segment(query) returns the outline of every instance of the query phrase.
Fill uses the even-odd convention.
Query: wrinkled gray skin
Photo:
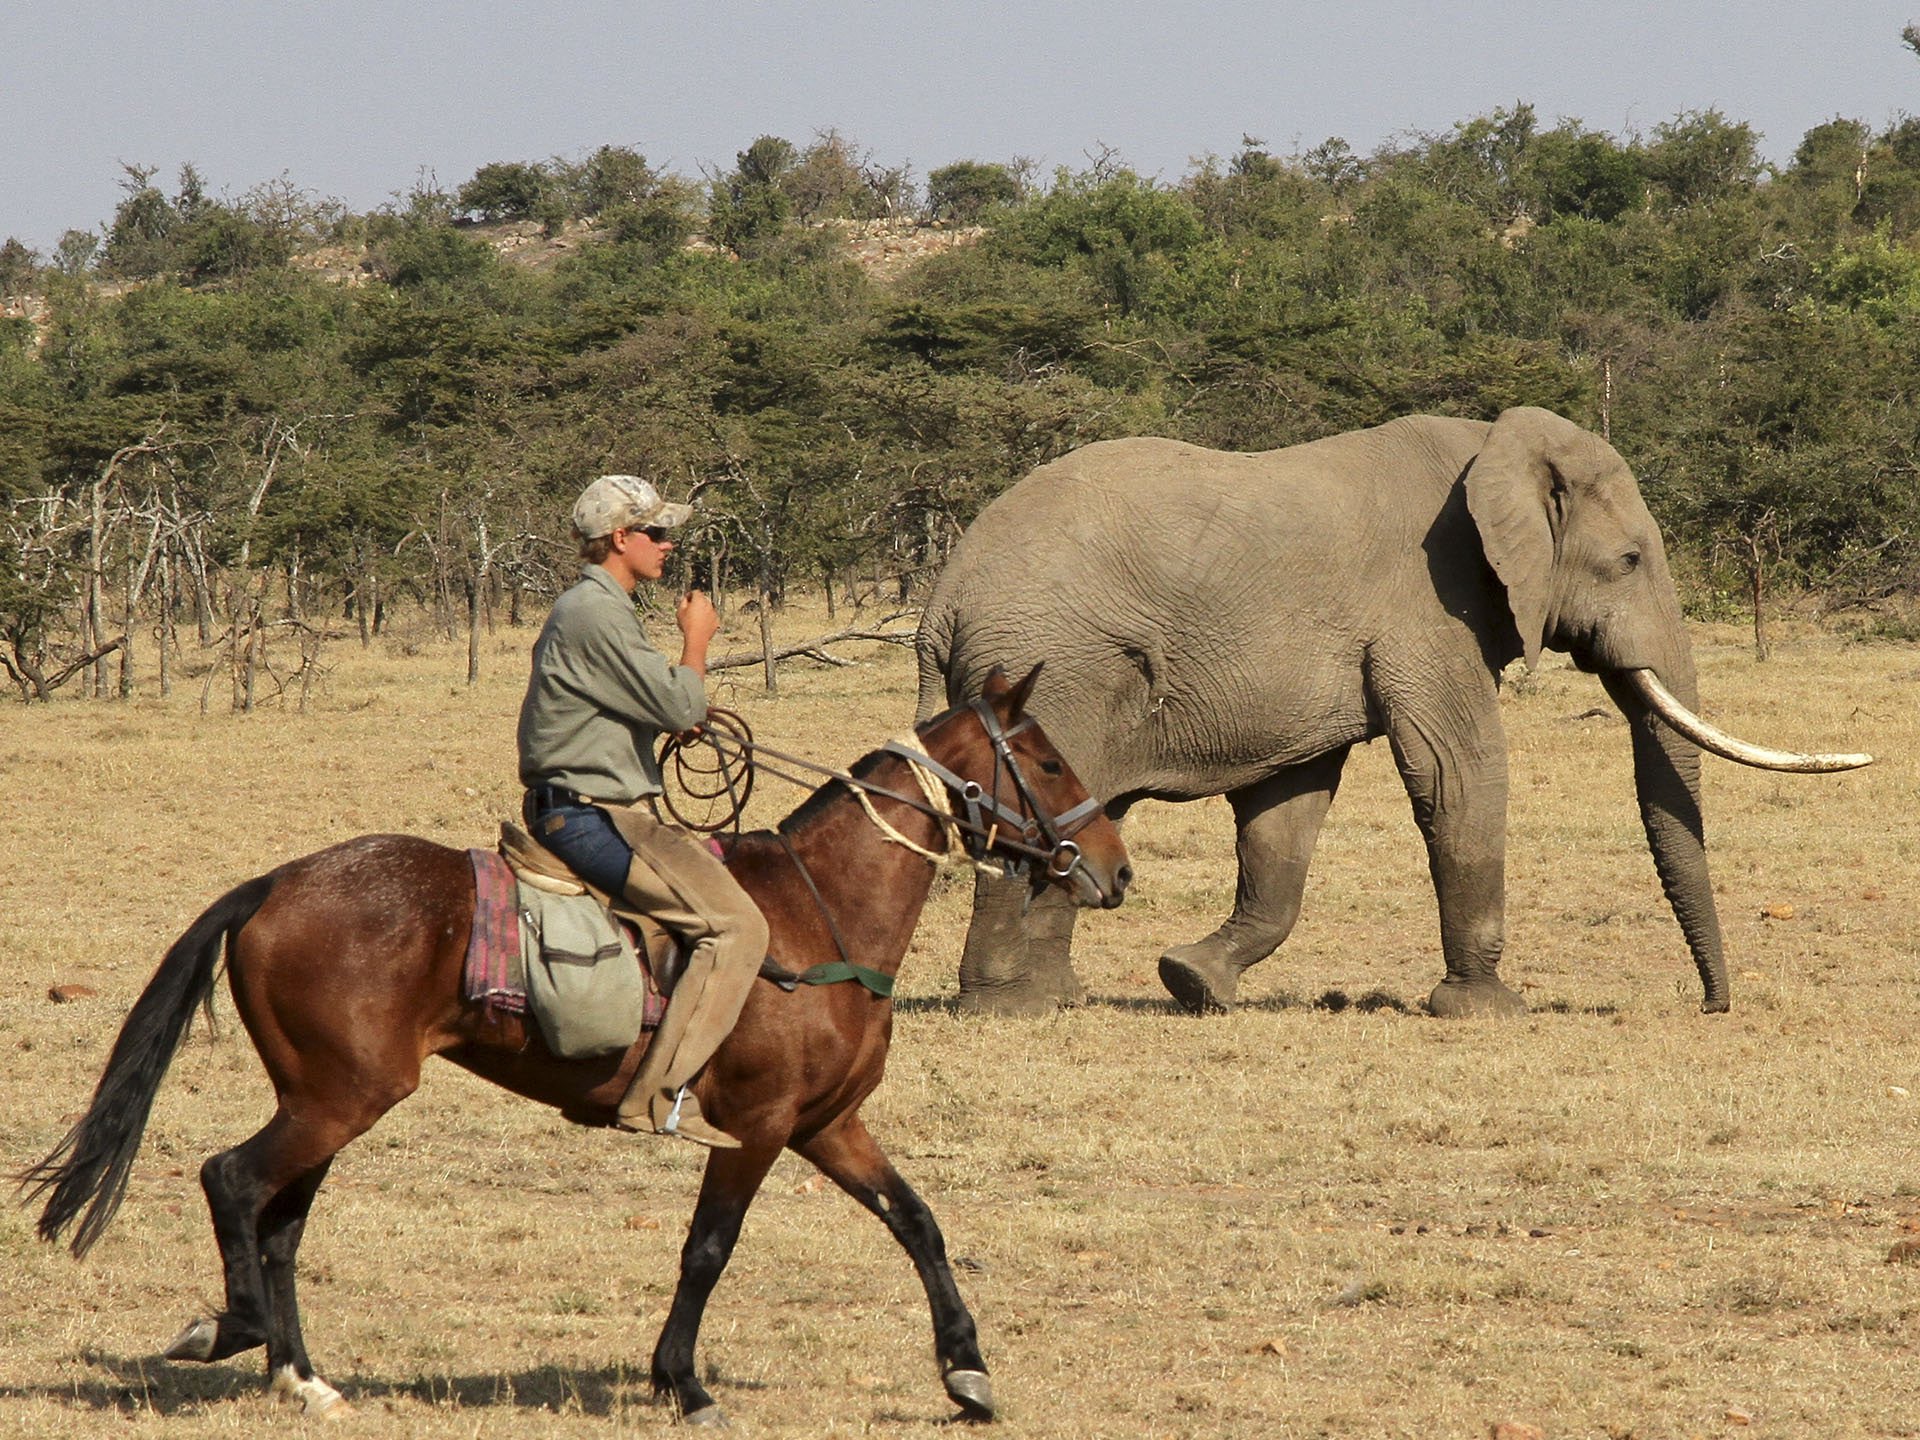
[[[1501,978],[1508,759],[1496,692],[1503,667],[1551,647],[1596,674],[1630,723],[1639,807],[1656,869],[1698,967],[1708,1013],[1729,1008],[1724,956],[1703,843],[1697,749],[1656,718],[1616,671],[1650,667],[1682,703],[1698,711],[1694,666],[1660,536],[1624,460],[1600,438],[1551,412],[1522,407],[1489,423],[1421,416],[1263,454],[1220,453],[1160,438],[1098,442],[1037,470],[987,507],[956,548],[927,607],[918,638],[922,717],[976,692],[996,663],[1016,672],[1046,662],[1029,705],[1093,794],[1105,795],[1116,818],[1141,797],[1184,800],[1225,793],[1237,820],[1239,876],[1234,912],[1212,935],[1163,955],[1161,980],[1188,1010],[1231,1008],[1241,972],[1274,951],[1294,925],[1313,848],[1352,745],[1387,738],[1425,838],[1438,904],[1445,975],[1428,1000],[1437,1016],[1523,1010]],[[1021,887],[982,879],[960,972],[963,1007],[1016,1013],[1077,1001],[1084,993],[1070,963],[1073,910],[1044,898],[1023,918]]]

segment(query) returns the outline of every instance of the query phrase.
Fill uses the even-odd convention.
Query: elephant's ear
[[[1522,653],[1530,670],[1536,665],[1545,635],[1555,554],[1555,522],[1567,494],[1551,457],[1564,440],[1559,430],[1578,431],[1572,423],[1545,410],[1524,407],[1506,410],[1491,426],[1485,443],[1467,471],[1465,483],[1467,505],[1479,532],[1485,556],[1504,587]]]

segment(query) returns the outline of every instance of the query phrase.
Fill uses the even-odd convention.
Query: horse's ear
[[[996,663],[985,678],[982,689],[982,696],[989,700],[997,700],[1004,696],[1010,688],[1004,667]]]
[[[1007,704],[1007,718],[1009,722],[1017,720],[1022,714],[1033,687],[1041,672],[1044,662],[1037,662],[1022,680],[1013,686]]]

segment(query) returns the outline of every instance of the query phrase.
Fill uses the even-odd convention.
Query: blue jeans
[[[534,838],[562,859],[575,873],[600,890],[617,898],[623,894],[633,855],[603,809],[593,806],[559,805],[527,817]]]

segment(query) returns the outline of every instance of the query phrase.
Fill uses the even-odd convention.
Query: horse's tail
[[[224,946],[262,906],[274,884],[273,874],[247,880],[214,902],[174,943],[126,1018],[86,1112],[48,1156],[19,1176],[24,1204],[51,1190],[37,1227],[40,1238],[52,1242],[86,1209],[70,1244],[75,1257],[84,1256],[108,1225],[122,1201],[153,1100],[197,1006],[209,1005]]]

